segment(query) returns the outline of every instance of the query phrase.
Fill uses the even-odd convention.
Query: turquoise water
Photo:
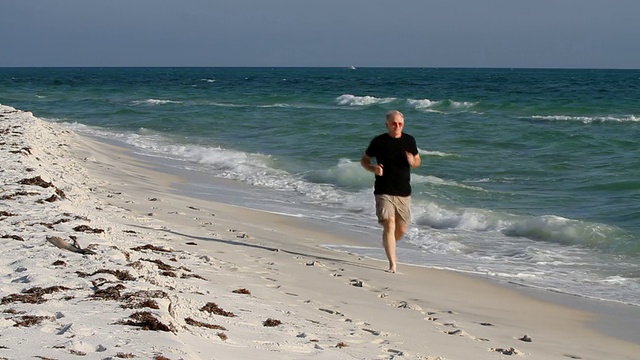
[[[48,121],[64,123],[79,132],[120,141],[160,162],[249,185],[242,192],[203,181],[191,184],[190,191],[200,196],[316,219],[342,229],[352,230],[363,246],[341,249],[379,258],[384,258],[373,211],[372,175],[359,168],[359,160],[370,139],[384,130],[384,114],[390,109],[400,109],[406,116],[405,131],[415,136],[424,164],[412,174],[414,224],[402,245],[400,261],[481,274],[503,281],[640,305],[640,70],[598,70],[302,68],[0,68],[0,103],[29,111]]]

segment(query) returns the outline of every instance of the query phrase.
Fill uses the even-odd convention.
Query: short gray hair
[[[398,115],[402,117],[403,120],[404,118],[404,117],[403,113],[397,110],[391,110],[387,112],[386,116],[386,120],[387,122],[391,120],[394,117]]]

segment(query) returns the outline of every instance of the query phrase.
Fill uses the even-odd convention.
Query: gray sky
[[[640,0],[285,0],[0,0],[0,34],[2,38],[0,66],[287,66],[443,67],[640,68]]]

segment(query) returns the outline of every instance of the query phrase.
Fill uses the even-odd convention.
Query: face
[[[401,136],[404,125],[404,120],[402,116],[398,114],[396,114],[388,120],[386,122],[386,126],[388,130],[389,135],[395,138],[397,138]]]

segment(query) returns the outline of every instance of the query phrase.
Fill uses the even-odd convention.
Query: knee
[[[407,224],[405,223],[400,223],[395,226],[395,232],[398,234],[403,235],[407,232],[408,228]]]
[[[393,231],[397,230],[395,221],[392,219],[386,219],[381,222],[385,230],[389,230]]]

